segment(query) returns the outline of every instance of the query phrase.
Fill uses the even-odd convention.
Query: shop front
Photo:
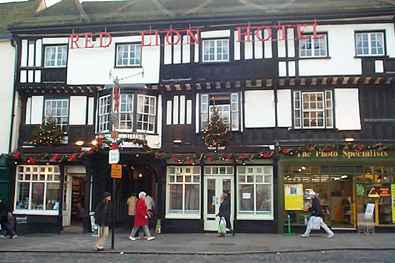
[[[309,216],[308,208],[312,192],[319,193],[324,219],[328,225],[337,230],[357,230],[359,221],[366,215],[368,206],[374,207],[371,219],[377,230],[388,229],[395,229],[395,204],[394,200],[395,188],[395,168],[393,151],[385,149],[372,150],[348,151],[305,152],[301,151],[291,156],[281,156],[279,163],[280,175],[283,187],[283,219],[281,223],[286,225],[289,221],[296,231],[304,228]]]

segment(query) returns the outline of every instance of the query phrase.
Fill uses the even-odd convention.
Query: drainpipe
[[[13,137],[13,133],[14,129],[13,128],[15,116],[15,105],[16,91],[16,87],[18,71],[18,63],[20,54],[19,54],[17,45],[16,40],[13,36],[10,40],[12,47],[16,47],[15,48],[14,69],[15,69],[14,76],[13,91],[12,102],[11,117],[9,142],[8,151],[10,153],[12,149]]]

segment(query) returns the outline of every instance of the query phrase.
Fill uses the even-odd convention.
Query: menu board
[[[304,201],[303,188],[303,184],[286,184],[284,185],[285,203],[285,210],[304,210]]]

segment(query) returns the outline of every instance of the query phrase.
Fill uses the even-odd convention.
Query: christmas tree
[[[209,148],[217,150],[226,146],[227,145],[229,141],[231,136],[231,132],[229,131],[229,127],[220,116],[219,112],[217,107],[213,107],[213,111],[207,128],[203,130],[202,134],[202,138],[204,142]]]
[[[32,134],[30,140],[31,143],[37,145],[58,145],[62,143],[63,139],[63,133],[60,127],[59,127],[52,121],[47,121],[39,127],[32,131]]]

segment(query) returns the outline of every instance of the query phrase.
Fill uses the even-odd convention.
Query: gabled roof
[[[34,16],[37,6],[38,2],[35,0],[30,0],[23,2],[18,2],[0,3],[0,38],[8,38],[10,35],[9,31],[7,30],[8,26],[17,22],[29,19]]]
[[[171,21],[185,19],[198,19],[222,17],[263,17],[316,15],[327,14],[338,15],[354,13],[378,13],[382,12],[387,14],[391,12],[395,15],[395,0],[135,0],[95,2],[95,1],[84,2],[80,5],[78,0],[62,0],[62,1],[47,9],[34,18],[26,19],[21,23],[17,23],[15,27],[70,25],[88,24],[93,23],[105,24],[119,22],[130,22]]]

